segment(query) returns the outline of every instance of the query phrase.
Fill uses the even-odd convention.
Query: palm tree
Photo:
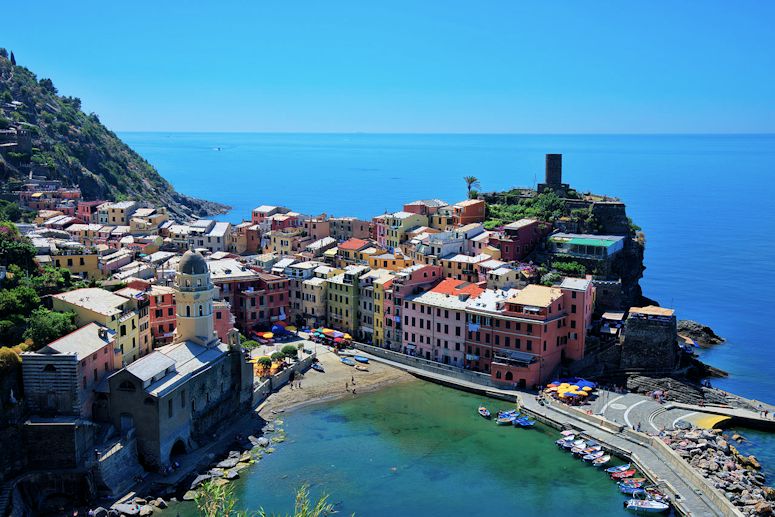
[[[479,189],[480,187],[480,183],[478,179],[474,176],[466,176],[463,178],[467,186],[468,195],[470,196],[472,189]]]

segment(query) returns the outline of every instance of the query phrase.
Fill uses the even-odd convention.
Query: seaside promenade
[[[718,516],[743,515],[736,508],[678,457],[665,446],[661,447],[655,443],[658,439],[595,415],[555,402],[540,404],[531,392],[502,389],[488,386],[443,373],[405,364],[372,354],[355,344],[362,354],[377,362],[390,365],[423,379],[464,390],[520,403],[522,409],[544,423],[556,428],[570,428],[576,430],[578,434],[595,439],[612,452],[629,458],[654,482],[672,496],[677,511],[683,515],[700,516]]]

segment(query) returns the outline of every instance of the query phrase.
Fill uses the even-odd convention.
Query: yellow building
[[[126,365],[147,354],[151,351],[150,342],[144,331],[141,336],[140,314],[136,308],[137,304],[130,299],[110,292],[101,288],[84,288],[58,294],[52,296],[53,310],[60,312],[74,312],[76,316],[76,324],[80,327],[92,322],[98,323],[107,327],[116,332],[116,344],[123,356],[123,364]]]
[[[367,257],[368,265],[373,269],[385,269],[393,271],[398,271],[415,264],[414,260],[408,257],[397,251],[393,253],[384,253]]]
[[[131,217],[136,210],[138,205],[136,201],[122,201],[107,205],[107,224],[128,226],[130,222]]]
[[[304,247],[302,246],[306,243],[304,230],[300,228],[289,228],[281,230],[276,230],[269,232],[269,252],[275,253],[279,255],[294,255]]]
[[[359,287],[360,277],[370,269],[366,266],[348,266],[342,274],[336,275],[327,279],[327,317],[328,325],[339,330],[351,333],[355,332],[359,324],[358,312],[359,308]]]
[[[382,277],[374,280],[373,284],[374,288],[373,298],[374,308],[374,329],[373,344],[377,346],[383,346],[385,341],[384,326],[386,292],[392,287],[393,277]]]
[[[385,226],[384,245],[389,249],[395,249],[399,248],[401,243],[405,241],[407,232],[413,228],[421,226],[429,226],[428,216],[402,211],[391,214],[386,214],[382,222]]]
[[[62,250],[51,254],[51,265],[69,270],[72,274],[80,276],[86,279],[100,279],[103,277],[99,265],[99,257],[96,252],[83,248],[78,249]]]

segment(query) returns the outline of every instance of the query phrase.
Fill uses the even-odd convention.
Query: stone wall
[[[677,344],[676,323],[674,318],[669,322],[640,318],[629,317],[625,322],[624,333],[622,340],[622,349],[621,368],[627,370],[637,369],[666,371],[675,369],[679,358],[679,350]]]
[[[82,467],[94,452],[95,426],[91,422],[79,420],[68,422],[62,422],[54,421],[42,423],[36,422],[27,422],[24,427],[24,442],[27,453],[28,467],[35,469],[65,469]]]

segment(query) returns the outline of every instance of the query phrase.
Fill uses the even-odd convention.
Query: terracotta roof
[[[447,294],[457,296],[461,294],[468,294],[475,298],[485,291],[476,284],[451,278],[449,278],[444,280],[431,290],[431,292],[442,294]]]
[[[369,242],[363,239],[351,238],[344,242],[337,247],[341,250],[355,251],[360,250],[368,246]]]
[[[650,305],[645,307],[631,307],[629,311],[631,315],[634,313],[647,315],[668,316],[674,316],[674,310],[672,309]]]

